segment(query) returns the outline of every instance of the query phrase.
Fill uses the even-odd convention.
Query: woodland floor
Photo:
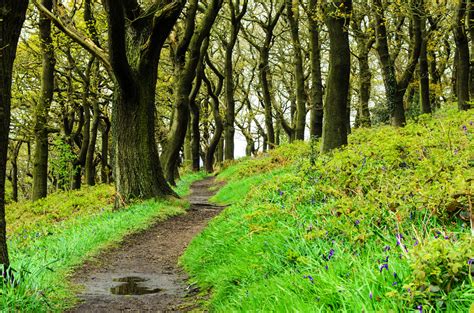
[[[157,223],[147,230],[140,233],[131,235],[125,238],[120,246],[107,250],[88,262],[73,275],[73,282],[84,287],[83,291],[78,296],[81,302],[69,312],[186,312],[195,308],[197,289],[187,284],[187,276],[178,265],[178,259],[192,239],[203,230],[209,221],[220,212],[222,208],[209,203],[208,199],[216,193],[214,178],[208,178],[194,183],[191,187],[191,193],[188,199],[191,204],[186,214],[168,219]]]

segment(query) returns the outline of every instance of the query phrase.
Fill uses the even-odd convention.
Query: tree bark
[[[324,108],[324,117],[323,132],[321,150],[324,153],[347,144],[347,113],[349,89],[350,69],[350,52],[348,32],[344,25],[348,25],[350,15],[352,8],[352,1],[347,1],[333,0],[326,8],[326,23],[329,33],[330,46],[329,67],[329,72],[327,80],[327,90]]]
[[[24,0],[3,0],[0,5],[0,101],[0,265],[3,265],[5,271],[10,267],[6,238],[5,201],[5,190],[6,168],[10,122],[11,102],[11,95],[12,73],[14,60],[16,56],[16,49],[22,26],[25,18],[28,1]],[[4,278],[4,271],[2,273]]]
[[[111,127],[110,121],[108,117],[103,116],[102,118],[103,122],[103,126],[101,128],[101,182],[108,185],[111,181],[111,176],[112,170],[109,164],[109,135]]]
[[[235,125],[235,111],[234,88],[233,54],[234,47],[237,41],[239,32],[241,27],[241,21],[246,12],[247,8],[248,0],[244,0],[242,8],[239,13],[240,0],[238,0],[234,5],[234,0],[229,0],[230,17],[231,27],[229,40],[225,44],[225,79],[224,84],[225,94],[226,114],[224,135],[225,141],[225,147],[224,156],[226,160],[234,160],[234,147]]]
[[[120,206],[134,198],[147,199],[175,194],[166,181],[163,174],[155,138],[155,92],[157,80],[157,73],[161,50],[179,15],[184,5],[184,1],[174,2],[159,10],[156,15],[144,15],[138,4],[129,6],[130,2],[106,0],[107,12],[110,62],[114,74],[115,86],[112,127],[114,159],[114,179],[117,192],[116,207]],[[138,22],[126,22],[125,15],[129,21],[140,21]]]
[[[209,79],[203,74],[203,80],[207,87],[208,93],[211,98],[213,116],[215,124],[215,129],[208,148],[206,152],[205,162],[205,168],[208,173],[212,173],[214,170],[214,164],[215,154],[217,150],[217,162],[222,162],[224,155],[222,138],[223,139],[222,135],[224,130],[224,126],[219,110],[219,96],[222,90],[224,78],[223,76],[216,72],[218,79],[217,86],[213,87]]]
[[[286,0],[287,14],[288,22],[289,20],[290,31],[293,47],[293,64],[295,77],[296,97],[296,101],[295,136],[295,140],[304,140],[306,121],[306,101],[305,82],[303,66],[303,60],[301,44],[299,34],[299,11],[298,2],[291,0]]]
[[[51,34],[51,22],[44,14],[40,13],[39,29],[42,55],[41,97],[37,104],[35,111],[34,126],[35,142],[35,146],[33,174],[32,199],[34,201],[46,197],[47,193],[48,157],[48,115],[50,106],[53,98],[54,88],[54,74],[55,62],[54,49]],[[50,11],[53,5],[53,0],[42,0],[42,4]]]
[[[456,17],[456,23],[454,29],[454,35],[456,46],[456,56],[455,60],[456,64],[456,88],[458,100],[458,110],[467,110],[470,106],[468,102],[470,101],[469,88],[470,59],[469,54],[469,46],[465,26],[465,20],[467,0],[458,0],[458,3]]]
[[[376,20],[376,49],[379,57],[386,94],[388,109],[390,113],[391,121],[392,125],[400,127],[406,124],[405,110],[403,100],[407,88],[413,76],[419,58],[421,47],[421,29],[420,25],[421,19],[418,7],[422,4],[422,0],[415,0],[412,9],[413,34],[411,43],[409,59],[400,80],[397,80],[394,58],[389,51],[386,26],[386,19],[384,15],[384,9],[381,0],[374,0],[374,4]]]
[[[203,42],[209,35],[213,24],[222,5],[222,0],[212,0],[207,7],[206,12],[197,30],[193,32],[187,41],[187,33],[185,34],[184,43],[179,46],[176,55],[176,75],[175,98],[175,112],[166,146],[161,156],[164,166],[165,176],[167,180],[171,185],[175,185],[175,175],[178,165],[179,153],[183,145],[186,134],[189,118],[189,101],[194,79],[196,75],[196,70],[199,60],[201,46]],[[186,48],[189,47],[189,57],[186,61]],[[194,25],[194,21],[186,26]]]
[[[324,93],[323,88],[321,70],[321,59],[320,34],[319,24],[316,20],[315,14],[317,9],[317,0],[310,0],[310,10],[308,10],[308,14],[310,33],[310,42],[311,52],[310,56],[311,62],[311,79],[312,83],[311,90],[311,100],[310,123],[310,136],[313,138],[319,138],[322,136],[323,120],[323,97]]]

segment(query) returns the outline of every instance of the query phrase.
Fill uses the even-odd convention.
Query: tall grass
[[[40,232],[34,228],[27,232],[22,232],[10,235],[9,247],[14,273],[15,282],[11,284],[3,284],[0,289],[0,308],[5,312],[19,311],[24,312],[59,312],[74,304],[74,287],[68,282],[67,277],[75,268],[104,248],[117,243],[123,239],[125,235],[145,229],[155,222],[182,213],[186,210],[187,204],[184,200],[175,200],[159,201],[149,200],[118,211],[113,211],[110,206],[91,214],[68,219],[61,222],[44,225]],[[194,181],[204,177],[203,173],[186,175],[178,184],[176,191],[181,195],[188,193],[190,184]]]
[[[474,309],[474,286],[471,274],[473,270],[474,246],[469,223],[461,218],[467,214],[474,190],[472,182],[474,178],[473,110],[463,113],[445,109],[432,118],[426,116],[402,129],[387,127],[357,130],[351,135],[348,146],[329,155],[319,155],[318,143],[307,144],[299,142],[281,147],[255,160],[246,160],[228,168],[220,175],[229,182],[215,197],[214,201],[233,204],[213,221],[207,229],[191,243],[181,261],[194,280],[212,294],[205,306],[213,312],[424,312],[467,312]]]

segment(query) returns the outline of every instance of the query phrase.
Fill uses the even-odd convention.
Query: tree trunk
[[[270,145],[270,149],[273,149],[275,145],[275,136],[273,124],[273,116],[272,107],[273,103],[272,94],[271,78],[269,79],[270,74],[269,61],[269,48],[264,47],[261,48],[260,55],[259,72],[260,80],[260,84],[262,89],[263,97],[264,111],[265,125],[268,141]]]
[[[407,88],[412,78],[417,65],[420,53],[422,40],[421,35],[421,18],[419,10],[422,0],[415,0],[412,9],[412,22],[413,27],[412,32],[413,33],[410,51],[409,60],[399,81],[396,77],[396,71],[394,63],[394,58],[390,55],[387,36],[386,24],[386,19],[384,15],[384,7],[381,0],[374,0],[376,19],[376,29],[377,51],[382,69],[382,73],[386,94],[387,104],[390,114],[392,126],[403,127],[406,123],[405,111],[403,103],[403,98]]]
[[[327,90],[324,108],[324,118],[322,142],[321,149],[323,153],[330,151],[343,145],[347,144],[347,113],[349,89],[350,69],[350,51],[348,33],[344,26],[348,24],[349,15],[352,9],[352,1],[343,1],[333,0],[328,6],[329,13],[326,18],[326,23],[329,33],[330,46],[329,67],[329,72],[327,80]]]
[[[199,63],[201,46],[203,42],[209,35],[213,24],[222,5],[222,0],[213,0],[208,6],[200,25],[191,38],[189,44],[189,57],[186,61],[185,55],[186,51],[176,54],[177,60],[175,60],[177,68],[175,91],[175,103],[176,107],[173,122],[172,120],[171,128],[166,147],[162,155],[162,159],[164,166],[165,177],[171,185],[175,185],[175,174],[178,166],[179,154],[182,148],[186,134],[189,118],[189,101],[194,79],[196,75],[196,69]]]
[[[163,15],[147,15],[143,13],[140,6],[136,3],[130,8],[130,2],[106,0],[106,8],[108,12],[108,30],[110,61],[115,81],[115,89],[113,107],[113,119],[112,123],[114,178],[117,193],[116,202],[116,207],[122,206],[131,199],[136,198],[144,199],[176,195],[166,181],[162,170],[155,137],[155,97],[158,67],[161,50],[166,40],[183,8],[184,2],[174,2],[164,10]],[[140,16],[140,23],[132,23],[126,22],[125,14],[128,20],[136,20]]]
[[[50,106],[53,98],[54,88],[54,72],[55,62],[54,49],[51,36],[51,21],[44,15],[40,13],[39,29],[42,54],[43,52],[42,63],[41,90],[41,97],[37,104],[35,111],[34,132],[35,130],[35,146],[33,176],[32,197],[33,201],[46,197],[47,193],[48,157],[48,115]],[[50,11],[53,5],[53,0],[42,0],[42,4]]]
[[[454,35],[457,55],[455,59],[456,65],[456,88],[458,99],[458,106],[459,110],[467,110],[470,106],[468,102],[470,101],[469,90],[469,79],[470,65],[469,48],[465,25],[465,19],[467,0],[459,0],[456,17],[456,25],[454,29]]]
[[[287,12],[287,16],[289,23],[291,36],[293,47],[293,62],[295,78],[296,92],[296,107],[295,132],[295,140],[304,140],[306,121],[306,98],[304,78],[303,61],[302,51],[299,35],[298,17],[299,13],[298,3],[291,0],[286,0]]]
[[[323,88],[321,70],[321,49],[319,40],[320,32],[319,25],[314,16],[316,10],[317,0],[311,0],[310,5],[312,9],[309,12],[310,43],[311,51],[311,78],[312,82],[311,91],[311,102],[310,125],[310,136],[313,138],[319,138],[322,136],[323,118]]]
[[[427,46],[428,44],[426,36],[425,37],[422,44],[419,62],[419,66],[420,84],[419,86],[420,90],[420,95],[421,113],[428,114],[432,113],[431,104],[430,88],[429,73],[429,69],[427,51]]]
[[[234,88],[233,54],[234,48],[237,41],[239,32],[241,27],[241,21],[245,13],[246,13],[248,0],[244,0],[243,6],[240,12],[238,12],[240,1],[237,1],[237,8],[233,0],[229,0],[231,28],[229,41],[225,44],[225,79],[224,83],[225,87],[225,93],[226,115],[224,135],[225,139],[225,160],[234,160],[234,147],[235,125],[235,111]]]
[[[357,112],[357,118],[359,122],[359,126],[366,127],[371,127],[371,122],[369,106],[370,97],[371,89],[371,84],[372,74],[370,70],[368,52],[366,55],[365,53],[359,56],[359,95],[360,101],[359,106]]]
[[[3,265],[5,271],[10,267],[6,238],[5,201],[5,190],[6,168],[10,122],[12,72],[14,60],[16,55],[16,49],[22,26],[25,18],[28,1],[24,0],[3,0],[0,5],[0,101],[0,265]],[[2,273],[4,278],[4,271]]]
[[[18,202],[18,157],[23,141],[20,140],[16,142],[15,143],[12,148],[10,157],[11,171],[11,179],[10,179],[12,186],[12,198],[14,202]]]
[[[110,121],[109,121],[108,117],[102,117],[104,124],[101,129],[101,182],[108,185],[111,181],[111,168],[109,164],[109,136],[111,125]]]
[[[95,167],[94,160],[96,145],[98,130],[100,115],[99,105],[95,98],[92,106],[93,112],[92,122],[90,132],[90,140],[87,151],[85,166],[85,181],[87,185],[91,186],[95,186]]]

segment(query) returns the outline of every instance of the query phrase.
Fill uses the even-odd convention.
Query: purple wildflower
[[[440,231],[436,231],[436,234],[434,236],[435,239],[438,239],[441,234],[441,232]]]
[[[384,270],[382,269],[386,269],[388,272],[388,264],[382,264],[379,269],[380,273]]]
[[[387,256],[383,262],[387,263],[389,259],[389,256]]]
[[[398,283],[399,282],[395,281],[392,283],[392,286],[396,286]]]
[[[474,261],[474,259],[470,258],[467,263],[469,265],[473,265]]]
[[[424,312],[423,311],[423,309],[422,305],[418,305],[417,308],[419,312],[420,313]]]
[[[388,245],[387,244],[384,248],[384,252],[390,251],[391,247]]]
[[[415,246],[416,246],[420,243],[419,242],[416,238],[414,245]]]
[[[355,223],[356,227],[357,226],[360,224],[360,220],[356,220]]]
[[[328,265],[326,265],[325,268],[325,270],[328,270]]]
[[[401,243],[401,239],[403,238],[403,235],[399,233],[397,234],[396,235],[397,241],[397,245],[398,247]]]
[[[303,278],[305,278],[306,280],[306,278],[313,284],[314,284],[314,280],[312,276],[310,275],[305,276],[307,275],[303,276]]]
[[[328,260],[330,260],[334,254],[335,253],[334,249],[331,249],[328,256]]]
[[[470,126],[473,126],[474,124],[474,122],[472,121],[469,122]]]
[[[398,277],[396,272],[393,272],[393,275],[395,279]]]
[[[448,240],[450,237],[448,236],[444,236],[444,239]]]
[[[369,297],[372,301],[373,297],[373,293],[371,291],[369,294]]]
[[[467,133],[468,130],[466,125],[463,125],[462,128],[465,133]]]

